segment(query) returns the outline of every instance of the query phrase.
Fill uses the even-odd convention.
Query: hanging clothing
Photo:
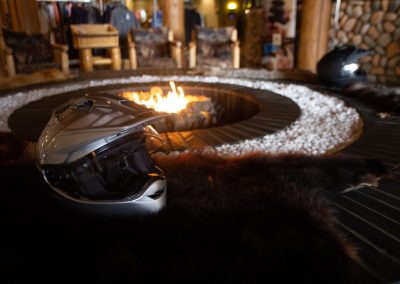
[[[102,22],[101,14],[99,9],[97,7],[89,6],[87,8],[86,6],[87,18],[87,23],[92,24],[98,24]]]
[[[64,23],[67,23],[71,17],[72,10],[73,4],[74,3],[64,3],[62,6],[61,11],[62,17],[64,21]]]
[[[193,30],[194,30],[196,26],[201,26],[202,24],[200,13],[194,8],[185,8],[184,14],[185,30],[185,41],[187,45],[191,40],[191,34]]]
[[[50,19],[50,24],[51,28],[53,28],[57,27],[57,25],[55,13],[56,13],[55,10],[53,3],[48,3],[46,4]]]
[[[58,4],[55,2],[53,2],[54,16],[55,27],[57,27],[61,25],[61,15]]]
[[[71,11],[70,13],[69,24],[98,24],[102,23],[101,15],[99,9],[95,7],[91,6],[85,6],[81,4],[73,4],[70,9]],[[78,49],[73,48],[72,41],[72,34],[70,28],[68,28],[66,34],[67,41],[69,46],[70,46],[69,53],[70,58],[78,58]],[[104,55],[105,51],[101,49],[92,49],[93,55],[100,56]],[[66,12],[68,13],[68,9]]]
[[[162,12],[161,10],[157,10],[155,14],[154,13],[152,19],[152,23],[151,23],[153,28],[161,28],[163,25],[163,19]]]
[[[137,20],[134,13],[129,10],[125,5],[120,4],[108,5],[104,17],[104,22],[112,25],[118,30],[119,34],[119,42],[121,53],[122,58],[127,58],[128,56],[127,39],[127,35],[129,31],[133,28],[140,28],[140,24]]]
[[[71,12],[70,23],[73,24],[98,24],[102,22],[101,17],[100,10],[96,7],[91,6],[73,5],[71,8]]]
[[[38,8],[38,14],[40,26],[40,32],[47,38],[49,38],[49,36],[51,29],[50,16],[49,12],[45,3],[40,2]]]

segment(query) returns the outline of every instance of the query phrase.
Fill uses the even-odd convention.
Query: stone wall
[[[353,44],[357,46],[371,51],[370,55],[362,58],[362,69],[366,71],[368,76],[368,81],[375,83],[400,85],[400,0],[367,0],[363,1],[349,0],[342,0],[337,27],[334,24],[335,7],[336,3],[333,0],[332,9],[332,27],[330,39],[330,48],[336,45],[349,44]]]

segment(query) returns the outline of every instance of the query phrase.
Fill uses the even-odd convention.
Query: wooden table
[[[71,28],[74,48],[79,49],[81,70],[84,72],[89,72],[93,71],[93,65],[106,65],[110,63],[112,70],[121,70],[121,56],[119,44],[119,34],[116,28],[109,24],[78,24],[76,25],[71,25]],[[92,48],[107,48],[109,56],[107,57],[92,57]]]

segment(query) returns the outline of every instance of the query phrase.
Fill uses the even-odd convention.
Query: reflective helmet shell
[[[343,88],[353,83],[366,81],[366,77],[360,68],[360,64],[358,61],[360,58],[369,54],[369,51],[350,45],[344,45],[346,46],[337,47],[323,56],[317,64],[317,73],[319,78],[322,83],[330,87]]]
[[[164,113],[159,113],[115,95],[103,93],[95,93],[73,100],[55,110],[39,138],[36,149],[36,162],[46,181],[57,195],[70,206],[84,210],[110,214],[141,213],[149,213],[158,211],[166,205],[166,181],[162,170],[155,165],[148,152],[144,140],[146,133],[145,129],[151,123],[168,115]]]

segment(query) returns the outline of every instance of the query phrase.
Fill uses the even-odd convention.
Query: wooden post
[[[297,68],[316,72],[316,66],[319,60],[327,51],[330,17],[330,11],[332,3],[331,0],[304,0],[302,10],[302,17],[300,29],[299,47],[297,55]]]
[[[177,68],[183,68],[183,62],[182,64],[183,55],[182,48],[183,50],[182,44],[179,40],[176,44],[175,51],[175,58],[177,66]]]
[[[69,60],[68,53],[66,52],[57,51],[57,53],[59,53],[61,68],[62,72],[66,74],[69,74]]]
[[[112,70],[121,70],[121,55],[120,48],[118,47],[112,47],[111,50],[112,68]]]
[[[80,49],[80,60],[81,68],[83,72],[89,72],[93,71],[93,65],[92,54],[92,50],[89,48],[82,48],[84,49]]]
[[[163,16],[163,24],[173,31],[174,40],[180,41],[183,43],[185,43],[184,7],[183,0],[165,0],[163,1],[159,1],[162,10]]]
[[[135,43],[132,38],[132,36],[130,32],[128,32],[127,37],[128,46],[129,52],[129,69],[137,69],[137,59]]]
[[[131,46],[129,49],[129,61],[130,69],[137,69],[137,60],[136,51],[134,46]]]
[[[235,41],[233,44],[233,53],[232,51],[233,59],[233,68],[235,68],[236,69],[240,67],[240,46],[239,41]]]
[[[7,68],[8,76],[11,77],[16,75],[15,65],[14,63],[14,59],[12,53],[10,54],[6,54],[6,64]]]
[[[236,69],[240,67],[240,44],[238,40],[238,32],[236,28],[235,28],[232,33],[231,39],[233,43],[232,46],[232,67]]]
[[[197,63],[196,60],[196,44],[194,42],[190,42],[189,45],[189,68],[195,68]]]

